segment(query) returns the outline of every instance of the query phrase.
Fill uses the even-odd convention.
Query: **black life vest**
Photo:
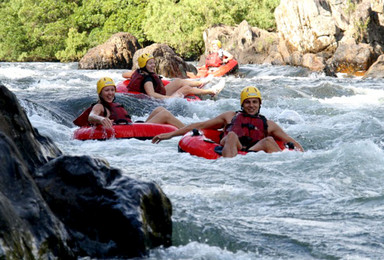
[[[146,75],[139,70],[141,69],[137,69],[132,75],[130,82],[127,87],[128,91],[133,91],[140,92],[146,94],[147,94],[145,91],[143,82],[144,78]],[[154,73],[150,73],[149,76],[154,80],[152,80],[154,87],[154,91],[159,94],[166,95],[166,91],[164,86],[163,83],[158,75]]]
[[[123,121],[123,122],[132,123],[131,119],[128,113],[121,104],[113,102],[108,104],[103,104],[104,108],[104,116],[107,116],[106,108],[110,111],[110,116],[108,117],[116,123]],[[74,124],[81,127],[84,126],[90,126],[91,124],[88,120],[89,114],[91,113],[93,106],[97,103],[94,103],[88,108],[78,117],[73,121]]]
[[[206,67],[220,67],[223,63],[222,55],[221,57],[219,54],[219,52],[213,52],[215,53],[210,53],[206,58],[205,63]]]
[[[260,115],[250,115],[243,112],[239,111],[233,118],[230,124],[225,127],[224,132],[224,136],[226,135],[231,131],[237,134],[242,145],[248,149],[262,139],[268,136],[268,127],[267,120],[264,116]]]

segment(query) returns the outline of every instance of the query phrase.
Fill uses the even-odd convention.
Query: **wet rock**
[[[65,228],[59,220],[54,216],[42,197],[28,169],[29,168],[23,156],[19,153],[17,145],[6,135],[0,131],[0,157],[1,161],[0,168],[0,242],[0,259],[53,259],[54,256],[60,256],[64,259],[75,259],[74,255],[68,244],[70,240]]]
[[[41,166],[51,159],[63,154],[57,147],[49,138],[42,136],[38,133],[37,129],[33,128],[28,119],[24,110],[20,105],[15,95],[4,86],[0,84],[0,131],[9,137],[15,144],[24,160],[26,160],[26,164],[30,171],[33,172],[35,168]]]
[[[172,224],[171,218],[172,210],[170,201],[156,184],[148,182],[140,182],[123,175],[120,170],[108,167],[103,161],[84,156],[80,157],[62,156],[39,168],[39,176],[34,178],[44,197],[54,213],[65,225],[72,238],[76,254],[82,256],[91,256],[99,258],[124,257],[133,257],[142,256],[147,253],[147,249],[162,245],[171,246]]]

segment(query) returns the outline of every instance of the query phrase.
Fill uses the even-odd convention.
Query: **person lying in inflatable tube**
[[[102,77],[97,83],[97,92],[99,99],[97,103],[93,104],[77,118],[73,121],[76,126],[102,125],[107,128],[112,128],[113,124],[120,121],[124,121],[128,123],[132,123],[130,115],[121,104],[115,102],[116,85],[112,79],[108,77]],[[184,127],[184,124],[180,121],[171,113],[163,107],[156,107],[151,113],[146,120],[145,123],[170,124],[178,128]]]
[[[132,73],[131,71],[125,72],[121,75],[125,78],[129,78],[130,81],[127,87],[128,91],[140,92],[148,95],[154,98],[162,99],[187,96],[191,94],[196,95],[208,95],[215,96],[221,90],[216,90],[215,88],[203,89],[201,88],[208,82],[192,81],[178,78],[170,81],[165,88],[160,76],[155,73],[156,65],[155,59],[153,55],[145,53],[138,57],[138,62],[139,68]]]
[[[224,157],[233,157],[237,155],[239,150],[256,152],[261,151],[269,153],[282,151],[274,139],[276,139],[288,144],[294,149],[300,151],[304,151],[303,147],[291,137],[283,131],[283,129],[274,122],[259,114],[261,106],[262,100],[260,91],[255,86],[249,86],[242,89],[240,97],[241,111],[227,111],[212,119],[206,121],[194,123],[169,133],[159,134],[152,139],[152,143],[158,143],[162,140],[169,139],[173,137],[183,135],[194,129],[224,129],[224,133],[219,144],[222,146],[221,155]]]
[[[229,53],[229,52],[222,49],[222,45],[221,41],[217,40],[213,40],[212,43],[212,47],[211,51],[207,56],[205,61],[205,65],[207,69],[214,69],[221,66],[221,65],[226,64],[229,60],[233,59],[233,55]]]

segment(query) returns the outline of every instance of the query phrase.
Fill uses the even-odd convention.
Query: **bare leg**
[[[249,150],[256,151],[263,151],[267,153],[270,153],[277,152],[281,151],[280,147],[277,144],[274,139],[274,138],[269,136],[261,140],[256,144],[249,149]]]
[[[241,150],[242,146],[237,135],[233,132],[229,132],[221,141],[220,143],[223,147],[222,154],[223,157],[231,157],[229,158],[235,157],[238,153],[239,150]]]
[[[192,94],[200,95],[209,94],[213,95],[216,93],[215,92],[209,89],[207,90],[198,88],[200,87],[205,84],[204,83],[197,81],[193,81],[182,79],[176,79],[172,81],[165,87],[167,96],[171,96],[175,93],[178,93],[177,97],[181,94],[185,96],[185,95]]]
[[[168,124],[174,125],[175,127],[180,128],[184,127],[184,124],[179,120],[171,113],[166,109],[163,107],[157,107],[150,114],[145,122],[149,123]]]
[[[179,97],[180,96],[187,96],[188,94],[201,95],[214,95],[217,93],[211,89],[203,89],[187,86],[183,86],[185,87],[182,87],[170,95],[171,96]],[[168,95],[168,89],[166,94]]]

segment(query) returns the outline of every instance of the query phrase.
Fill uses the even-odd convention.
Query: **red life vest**
[[[219,67],[223,64],[223,60],[221,56],[220,58],[219,52],[213,52],[215,53],[210,53],[206,58],[205,63],[206,67]]]
[[[117,103],[111,103],[106,106],[104,106],[104,108],[110,110],[110,116],[108,117],[116,123],[120,121],[129,122],[127,123],[132,123],[131,119],[128,113],[121,104]],[[74,124],[81,127],[84,126],[90,126],[91,124],[88,120],[89,114],[90,114],[93,107],[93,106],[97,103],[93,104],[88,108],[78,117],[73,121]],[[105,110],[104,114],[106,117],[107,113],[106,110]]]
[[[132,123],[132,121],[129,114],[128,113],[125,109],[124,106],[118,103],[112,102],[114,103],[108,103],[109,107],[106,107],[109,109],[110,113],[109,119],[114,120],[114,123],[124,122],[128,123]]]
[[[253,116],[240,111],[235,115],[230,124],[225,127],[224,132],[224,136],[228,134],[231,130],[232,131],[237,134],[242,145],[248,149],[262,139],[268,136],[267,126],[267,120],[264,116],[260,115]]]
[[[127,87],[128,91],[132,91],[139,92],[146,94],[147,94],[145,91],[143,82],[145,74],[141,73],[141,72],[138,68],[132,75],[130,82]],[[154,73],[152,73],[148,75],[153,79],[154,91],[159,94],[166,95],[166,91],[164,86],[159,76]]]

